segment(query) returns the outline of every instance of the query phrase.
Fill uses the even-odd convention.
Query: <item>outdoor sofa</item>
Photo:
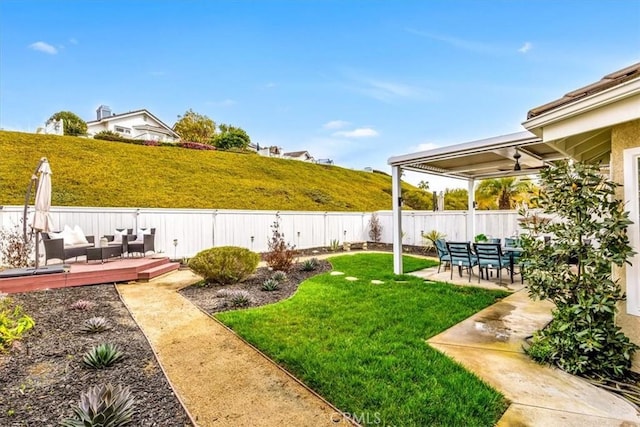
[[[63,262],[68,259],[81,256],[87,256],[87,248],[93,248],[95,244],[94,236],[85,236],[87,243],[69,243],[65,244],[65,239],[62,237],[57,237],[56,234],[62,234],[60,233],[48,233],[44,232],[41,233],[42,239],[45,249],[45,266],[50,259],[58,259]]]

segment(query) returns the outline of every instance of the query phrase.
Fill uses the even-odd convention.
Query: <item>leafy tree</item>
[[[78,116],[72,112],[68,111],[61,111],[54,114],[47,120],[47,124],[62,119],[63,123],[64,131],[64,135],[77,136],[86,135],[87,131],[87,123]]]
[[[465,189],[446,189],[444,196],[444,205],[445,210],[466,210],[468,206],[468,191]]]
[[[541,190],[536,202],[549,221],[521,221],[523,228],[529,232],[522,235],[524,277],[527,281],[531,297],[549,300],[554,303],[553,318],[547,327],[535,333],[528,354],[537,361],[552,363],[571,373],[589,377],[623,378],[629,373],[632,355],[637,349],[614,323],[617,303],[625,298],[619,285],[612,277],[612,263],[621,268],[633,254],[627,234],[627,227],[631,222],[622,201],[615,199],[616,184],[603,176],[595,165],[561,162],[541,171]],[[538,234],[553,235],[551,241],[546,243],[538,238]]]
[[[182,116],[178,115],[178,120],[174,125],[173,129],[180,135],[183,140],[188,141],[206,144],[210,144],[211,139],[214,137],[216,126],[214,121],[205,115],[199,114],[190,109]]]
[[[421,190],[407,190],[403,192],[403,201],[406,206],[418,210],[433,210],[433,201],[431,195]]]
[[[218,148],[224,150],[235,148],[244,149],[249,145],[251,141],[249,136],[243,129],[229,125],[222,124],[219,126],[220,132],[213,137],[213,144]]]
[[[476,189],[475,194],[477,200],[480,208],[494,208],[496,205],[498,209],[513,209],[517,196],[528,191],[530,187],[530,181],[522,181],[514,177],[504,177],[506,178],[487,179],[480,182]]]
[[[417,187],[422,190],[426,192],[430,191],[429,190],[429,182],[422,180],[418,183]]]

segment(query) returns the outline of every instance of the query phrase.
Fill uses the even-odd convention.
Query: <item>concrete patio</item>
[[[461,278],[455,268],[452,281],[449,270],[437,272],[437,267],[410,273],[430,281],[444,281],[463,286],[480,286],[484,288],[508,290],[513,294],[436,336],[428,340],[429,344],[458,362],[499,391],[512,403],[497,425],[502,426],[544,426],[581,427],[589,425],[608,426],[640,426],[640,416],[631,404],[613,394],[599,388],[582,379],[552,367],[540,365],[530,360],[523,350],[526,338],[549,322],[553,305],[546,301],[533,301],[528,297],[526,287],[520,283],[519,275],[512,285],[508,277],[498,284],[496,279],[479,281],[474,274],[470,283],[465,272]]]

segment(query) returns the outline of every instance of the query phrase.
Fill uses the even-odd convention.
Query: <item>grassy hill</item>
[[[296,161],[261,157],[257,155],[212,151],[202,151],[170,147],[145,146],[82,138],[32,134],[1,131],[0,136],[0,205],[19,205],[24,203],[24,195],[32,173],[41,157],[48,157],[53,173],[52,205],[60,206],[139,207],[241,209],[336,211],[367,211],[391,208],[391,178],[384,174],[355,171],[335,166],[317,165]],[[408,185],[407,189],[416,189]]]

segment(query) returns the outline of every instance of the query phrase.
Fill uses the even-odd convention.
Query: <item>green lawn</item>
[[[216,316],[343,411],[356,415],[363,424],[409,426],[489,426],[495,423],[507,406],[502,396],[452,361],[427,345],[425,340],[455,324],[506,295],[506,293],[437,283],[424,284],[423,280],[410,276],[393,276],[392,271],[392,254],[360,254],[352,256],[338,256],[330,259],[335,271],[345,272],[345,276],[320,275],[304,282],[292,298],[273,305],[247,310],[222,313]],[[412,271],[436,264],[429,260],[404,257],[405,271]],[[384,280],[382,285],[371,285],[371,279]],[[344,276],[358,277],[359,281],[349,282]]]

